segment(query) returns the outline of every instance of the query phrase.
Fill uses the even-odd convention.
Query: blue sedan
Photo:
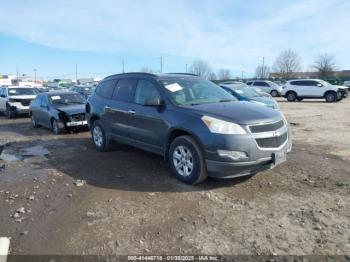
[[[259,92],[253,88],[252,88],[242,83],[238,84],[232,84],[228,85],[220,84],[221,87],[236,98],[241,101],[248,101],[266,106],[273,109],[277,110],[281,109],[280,108],[278,104],[273,98],[271,95],[265,93]]]

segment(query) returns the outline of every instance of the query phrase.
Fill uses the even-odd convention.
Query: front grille
[[[76,122],[80,121],[84,121],[85,119],[85,114],[75,114],[77,115],[72,115],[71,117],[71,121]]]
[[[345,98],[348,94],[348,90],[346,89],[344,90],[340,90],[340,92]]]
[[[287,132],[282,135],[277,137],[274,137],[257,139],[256,140],[257,143],[260,148],[277,148],[284,144],[288,138],[288,136]]]
[[[282,120],[279,121],[274,123],[259,125],[255,125],[249,126],[249,128],[252,133],[256,133],[267,132],[275,131],[283,127],[284,125],[284,121]]]
[[[12,101],[17,102],[22,104],[22,106],[29,106],[32,100],[30,99],[15,99]]]

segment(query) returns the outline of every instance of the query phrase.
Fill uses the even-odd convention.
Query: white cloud
[[[153,0],[139,1],[88,0],[36,1],[15,1],[5,0],[0,11],[0,32],[15,36],[28,41],[52,47],[83,51],[107,52],[145,57],[153,57],[163,55],[189,61],[196,58],[206,59],[216,68],[222,67],[252,72],[263,56],[267,57],[267,62],[271,64],[280,50],[290,47],[296,49],[304,58],[304,66],[308,68],[313,56],[321,52],[330,52],[335,54],[342,65],[350,68],[350,56],[349,52],[350,36],[348,32],[350,3],[343,1],[312,0],[308,1],[264,1],[265,5],[238,1],[188,1],[184,0],[170,1]]]

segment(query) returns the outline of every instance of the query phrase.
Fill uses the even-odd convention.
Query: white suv
[[[10,86],[8,87],[0,87],[0,112],[4,113],[9,118],[11,118],[18,114],[29,113],[29,106],[32,100],[34,100],[38,92],[35,88],[27,87]]]
[[[296,100],[301,101],[305,98],[320,98],[324,99],[328,102],[334,102],[338,101],[347,96],[348,88],[344,86],[331,85],[331,84],[323,80],[317,79],[299,79],[297,80],[293,80],[287,81],[282,91],[282,96],[284,96],[288,101],[292,102]]]
[[[266,93],[269,93],[271,96],[276,97],[281,95],[282,87],[275,83],[271,81],[256,80],[254,81],[250,81],[246,82],[246,84],[255,88],[259,88],[262,91]]]

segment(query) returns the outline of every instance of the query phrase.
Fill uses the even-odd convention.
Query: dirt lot
[[[28,118],[6,119],[0,116],[0,144],[10,143],[3,149],[8,161],[0,160],[0,236],[11,237],[11,254],[18,254],[204,254],[293,254],[297,255],[312,254],[350,254],[350,98],[335,104],[328,104],[321,101],[313,101],[297,103],[287,103],[280,99],[282,109],[292,126],[294,137],[293,149],[285,163],[272,170],[258,174],[251,178],[223,180],[211,179],[199,186],[186,186],[172,177],[166,163],[160,157],[125,146],[116,146],[113,151],[105,153],[95,151],[88,132],[55,136],[49,130],[32,128]],[[78,180],[86,180],[81,186]]]

